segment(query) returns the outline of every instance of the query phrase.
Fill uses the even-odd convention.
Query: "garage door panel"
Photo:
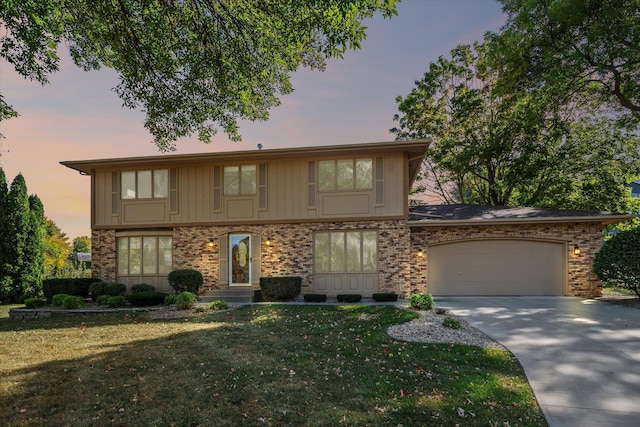
[[[512,240],[476,240],[437,245],[430,247],[428,255],[428,290],[435,295],[562,295],[565,271],[565,245],[561,243],[538,241]]]

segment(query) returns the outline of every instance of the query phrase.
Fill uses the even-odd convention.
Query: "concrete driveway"
[[[447,308],[454,314],[460,316],[510,349],[521,363],[538,401],[551,427],[567,426],[574,427],[640,426],[640,310],[617,306],[602,302],[571,297],[435,297],[436,307]]]

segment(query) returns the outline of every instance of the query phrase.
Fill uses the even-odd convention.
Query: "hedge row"
[[[43,282],[43,292],[48,301],[51,301],[54,295],[59,294],[64,294],[80,296],[85,298],[89,296],[89,288],[92,283],[101,281],[100,279],[94,278],[64,278],[62,279],[45,279]]]

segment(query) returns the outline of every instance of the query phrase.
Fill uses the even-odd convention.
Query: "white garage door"
[[[518,240],[473,240],[430,246],[428,253],[428,291],[434,295],[562,295],[566,268],[565,247],[564,243]]]

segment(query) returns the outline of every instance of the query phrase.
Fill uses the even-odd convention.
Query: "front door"
[[[231,234],[229,241],[229,253],[231,254],[229,266],[230,276],[230,286],[245,285],[249,285],[252,283],[251,278],[251,236],[248,234]]]

